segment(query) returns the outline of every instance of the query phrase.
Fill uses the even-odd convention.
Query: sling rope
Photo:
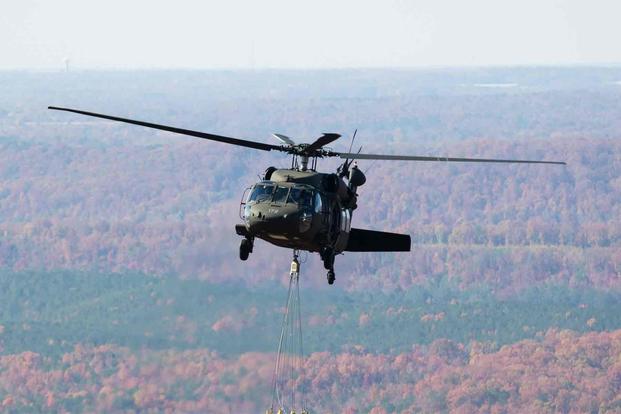
[[[299,284],[299,275],[300,265],[298,259],[298,251],[294,250],[293,260],[291,264],[291,268],[287,298],[284,312],[275,366],[272,379],[272,396],[271,405],[267,413],[274,413],[274,408],[279,413],[297,413],[301,414],[308,413],[303,388],[303,341],[301,317],[301,308]]]

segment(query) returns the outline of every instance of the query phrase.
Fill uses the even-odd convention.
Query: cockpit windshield
[[[271,198],[274,191],[275,186],[271,184],[264,184],[256,184],[252,190],[248,198],[247,202],[259,202],[264,201]]]
[[[282,186],[271,183],[257,183],[252,189],[247,199],[247,203],[252,203],[269,202],[282,204],[287,203],[296,204],[302,207],[312,207],[317,204],[316,197],[316,193],[313,189],[302,186]],[[321,200],[317,200],[320,207],[321,205]]]

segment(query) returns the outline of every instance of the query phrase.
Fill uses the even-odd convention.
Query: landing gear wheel
[[[335,279],[335,274],[333,270],[329,270],[327,274],[327,276],[328,284],[331,285],[334,283]]]
[[[252,250],[252,243],[250,240],[246,239],[242,239],[239,250],[239,256],[242,261],[243,261],[247,260]]]

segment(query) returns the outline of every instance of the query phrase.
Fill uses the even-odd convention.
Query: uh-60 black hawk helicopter
[[[411,240],[409,235],[355,228],[351,227],[352,213],[357,207],[357,189],[367,181],[364,173],[354,164],[354,160],[418,161],[557,164],[565,162],[521,160],[460,158],[399,155],[389,155],[357,153],[347,152],[337,152],[323,147],[341,137],[335,133],[325,133],[310,144],[298,144],[288,137],[280,134],[273,134],[282,144],[276,145],[229,137],[73,109],[49,106],[49,109],[64,111],[142,126],[259,150],[284,152],[292,156],[290,168],[279,169],[275,167],[267,168],[261,181],[252,186],[246,198],[242,200],[242,218],[244,223],[235,225],[236,233],[242,237],[239,254],[241,260],[247,260],[253,249],[255,237],[281,247],[319,253],[327,272],[328,283],[333,284],[335,279],[334,266],[335,256],[343,252],[369,252],[410,251]],[[328,157],[338,157],[345,160],[334,173],[322,173],[317,171],[317,159]]]

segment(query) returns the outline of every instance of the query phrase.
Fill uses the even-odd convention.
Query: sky
[[[381,0],[315,0],[311,1],[279,0],[242,1],[238,0],[112,0],[100,1],[78,0],[2,0],[0,19],[0,69],[64,69],[67,58],[71,68],[83,69],[184,68],[192,69],[269,68],[434,67],[532,65],[621,64],[621,0]]]

